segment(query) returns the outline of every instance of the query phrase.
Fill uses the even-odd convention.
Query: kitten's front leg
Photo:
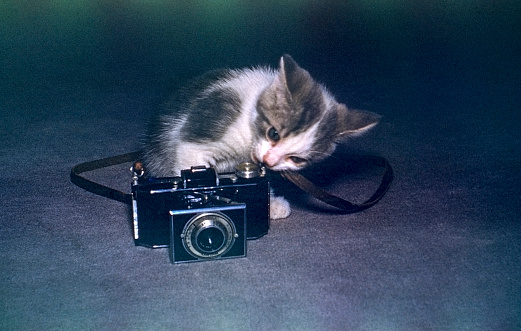
[[[291,209],[289,203],[285,198],[278,196],[274,195],[272,189],[270,192],[270,219],[274,220],[276,219],[287,218],[291,213]]]

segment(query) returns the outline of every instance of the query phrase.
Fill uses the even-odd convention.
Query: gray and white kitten
[[[218,172],[233,171],[237,164],[248,161],[261,162],[273,171],[298,170],[324,159],[333,153],[337,144],[347,137],[359,135],[377,124],[379,116],[370,112],[348,109],[344,104],[338,103],[325,87],[318,83],[288,55],[283,55],[278,70],[263,67],[250,69],[212,71],[196,79],[175,94],[153,121],[147,139],[143,160],[149,173],[158,177],[179,175],[180,171],[197,165],[214,166]],[[286,218],[292,212],[286,199],[272,195],[270,203],[270,219]]]

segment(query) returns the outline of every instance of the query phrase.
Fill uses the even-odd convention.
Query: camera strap
[[[355,204],[339,197],[331,194],[320,188],[299,173],[290,171],[282,171],[281,175],[288,180],[307,193],[319,200],[339,209],[344,213],[354,213],[362,211],[376,204],[385,194],[389,188],[393,180],[394,176],[392,168],[388,161],[384,158],[379,156],[363,155],[350,155],[364,162],[364,164],[372,164],[384,168],[385,170],[382,180],[378,188],[372,196],[364,202],[359,204]]]
[[[123,164],[123,163],[136,161],[142,153],[137,151],[124,154],[82,163],[75,166],[71,169],[70,178],[72,183],[88,191],[97,195],[128,204],[132,204],[132,195],[101,184],[93,181],[82,176],[83,173],[116,165]]]
[[[385,170],[381,184],[373,195],[367,200],[360,204],[355,204],[331,194],[320,188],[307,179],[302,175],[296,172],[286,171],[281,172],[282,176],[310,195],[330,205],[340,209],[343,213],[355,213],[366,209],[377,203],[385,194],[389,188],[392,182],[394,177],[392,168],[387,160],[381,156],[356,155],[357,158],[361,158],[365,161],[384,168]],[[71,182],[91,193],[130,205],[132,202],[132,197],[130,193],[123,192],[88,179],[82,175],[83,173],[138,160],[141,156],[141,152],[137,151],[82,163],[75,166],[71,169],[70,176]]]

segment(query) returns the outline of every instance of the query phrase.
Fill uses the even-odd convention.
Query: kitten
[[[143,161],[150,174],[158,177],[179,175],[180,171],[197,165],[213,166],[219,172],[233,171],[237,164],[248,161],[261,162],[273,171],[299,170],[332,154],[337,144],[346,137],[359,135],[377,124],[379,116],[373,113],[349,109],[343,104],[337,102],[331,94],[320,84],[314,81],[308,72],[300,67],[288,54],[281,57],[278,70],[262,67],[250,69],[213,71],[198,78],[182,89],[163,107],[162,112],[153,120],[147,139]],[[291,211],[288,203],[283,197],[275,197],[272,193],[270,204],[270,218],[275,219],[288,217]]]

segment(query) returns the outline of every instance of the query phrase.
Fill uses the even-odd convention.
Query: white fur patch
[[[176,119],[172,119],[172,122],[168,122],[167,124],[170,128],[166,141],[170,148],[173,148],[177,143],[180,139],[180,132],[181,128],[185,125],[187,119],[187,115],[185,115],[181,117]]]
[[[231,89],[238,94],[242,104],[242,111],[246,110],[250,111],[255,108],[259,96],[265,88],[269,86],[273,79],[276,75],[275,72],[267,68],[259,68],[255,69],[233,70],[234,75],[231,79],[225,80],[218,83],[209,90],[210,92],[215,89]]]
[[[270,219],[274,220],[277,219],[286,218],[290,216],[291,212],[291,208],[288,201],[282,197],[278,197],[272,196],[270,198]]]

